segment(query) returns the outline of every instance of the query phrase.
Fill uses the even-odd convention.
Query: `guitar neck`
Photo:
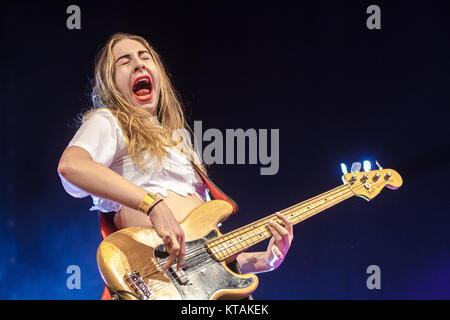
[[[223,261],[232,256],[272,236],[268,225],[270,219],[283,225],[283,221],[274,214],[271,215],[228,233],[206,243],[206,247],[216,260]],[[344,184],[329,191],[305,201],[278,212],[285,216],[294,225],[303,221],[314,215],[331,207],[353,196],[355,194],[348,184]]]

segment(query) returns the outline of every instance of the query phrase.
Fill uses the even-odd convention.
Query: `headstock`
[[[379,166],[379,170],[373,170],[369,171],[371,166],[366,166],[365,162],[365,170],[369,169],[368,171],[359,172],[361,165],[352,165],[352,172],[357,168],[355,172],[347,173],[343,169],[344,173],[342,177],[344,183],[348,185],[356,195],[362,197],[368,201],[372,199],[381,192],[381,191],[385,186],[391,189],[397,189],[403,184],[402,178],[394,169],[384,169]]]

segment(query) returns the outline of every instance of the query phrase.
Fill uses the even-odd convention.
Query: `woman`
[[[114,34],[100,52],[96,62],[93,95],[94,108],[85,115],[82,125],[64,152],[59,162],[58,171],[66,191],[76,197],[92,196],[95,205],[92,209],[107,212],[115,211],[114,222],[118,229],[138,226],[153,227],[162,240],[170,255],[164,267],[165,271],[176,262],[179,270],[183,264],[185,254],[184,233],[179,224],[189,212],[206,201],[204,185],[189,160],[196,157],[189,139],[183,139],[184,153],[179,152],[179,141],[172,140],[172,132],[178,129],[188,129],[179,100],[158,55],[144,38],[138,36],[120,33]],[[284,221],[285,227],[275,223],[268,226],[273,235],[265,252],[242,252],[236,258],[243,273],[255,273],[273,270],[279,266],[284,259],[293,238],[291,223],[282,214],[276,214]],[[144,210],[138,211],[148,197],[149,192],[164,200],[155,202]]]

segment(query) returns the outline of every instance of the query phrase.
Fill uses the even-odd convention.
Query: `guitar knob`
[[[385,176],[384,175],[385,180],[389,180],[392,175],[392,173],[391,172],[387,172]]]
[[[361,163],[359,162],[354,162],[351,167],[351,172],[354,173],[359,172],[361,168]]]

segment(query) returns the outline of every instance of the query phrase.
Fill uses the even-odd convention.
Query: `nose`
[[[140,71],[141,69],[144,70],[146,69],[145,64],[140,59],[138,60],[137,61],[135,65],[134,72]]]

